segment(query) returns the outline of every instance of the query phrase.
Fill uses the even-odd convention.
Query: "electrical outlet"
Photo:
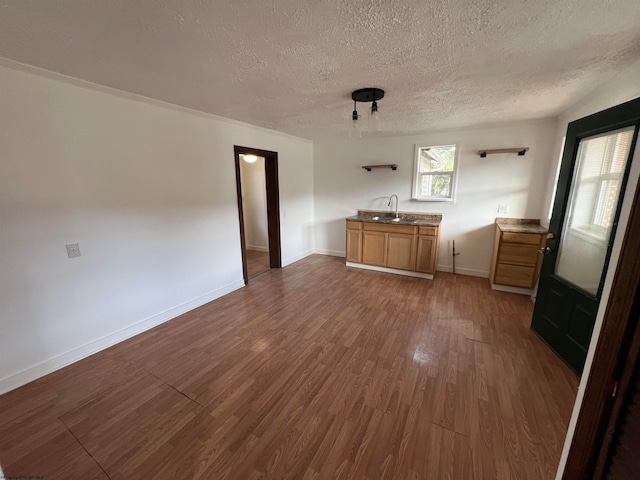
[[[79,243],[74,243],[76,244],[67,244],[66,247],[68,258],[71,258],[80,257],[81,255],[79,248]]]
[[[499,204],[498,207],[497,212],[500,213],[508,213],[509,208],[507,204]]]

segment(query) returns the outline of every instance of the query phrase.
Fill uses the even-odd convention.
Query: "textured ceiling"
[[[379,103],[385,135],[548,117],[557,114],[640,57],[640,0],[431,0],[225,0],[207,1],[185,0],[0,0],[0,56],[129,92],[310,139],[344,136],[352,108],[350,91],[367,86],[383,87],[388,93]]]

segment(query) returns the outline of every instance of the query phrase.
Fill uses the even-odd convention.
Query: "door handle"
[[[552,251],[551,247],[547,246],[544,247],[539,249],[539,252],[543,254],[547,255],[552,253]]]

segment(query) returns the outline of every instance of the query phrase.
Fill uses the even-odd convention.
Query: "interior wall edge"
[[[315,250],[314,248],[314,253],[323,255],[340,257],[345,258],[346,258],[346,251],[333,250],[321,249],[316,248]]]
[[[313,248],[308,250],[301,253],[288,258],[282,260],[282,266],[284,269],[284,267],[303,259],[315,253],[314,252]]]
[[[100,338],[87,343],[70,351],[52,358],[0,379],[0,395],[8,392],[47,375],[94,354],[176,318],[192,310],[243,287],[244,287],[244,280],[237,281],[167,310],[159,313]]]
[[[181,113],[185,113],[242,127],[307,143],[313,144],[312,140],[240,121],[190,108],[131,92],[77,78],[61,73],[24,63],[5,57],[0,56],[0,66],[12,69],[58,81],[78,87],[113,95],[118,97],[172,110]]]
[[[483,278],[489,278],[489,270],[484,270],[469,268],[462,268],[456,267],[456,274],[458,274]],[[448,265],[438,264],[435,271],[439,271],[447,273],[453,273],[453,267]]]

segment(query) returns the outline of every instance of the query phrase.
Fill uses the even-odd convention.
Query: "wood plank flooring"
[[[252,278],[270,269],[270,265],[269,252],[262,252],[254,250],[246,250],[247,269],[249,278]]]
[[[579,379],[528,329],[533,305],[528,297],[491,291],[487,280],[438,272],[434,281],[346,268],[343,259],[314,255],[281,270],[273,269],[251,281],[251,285],[5,395],[0,396],[0,463],[6,475],[40,475],[47,479],[304,479],[553,479],[556,470]]]

